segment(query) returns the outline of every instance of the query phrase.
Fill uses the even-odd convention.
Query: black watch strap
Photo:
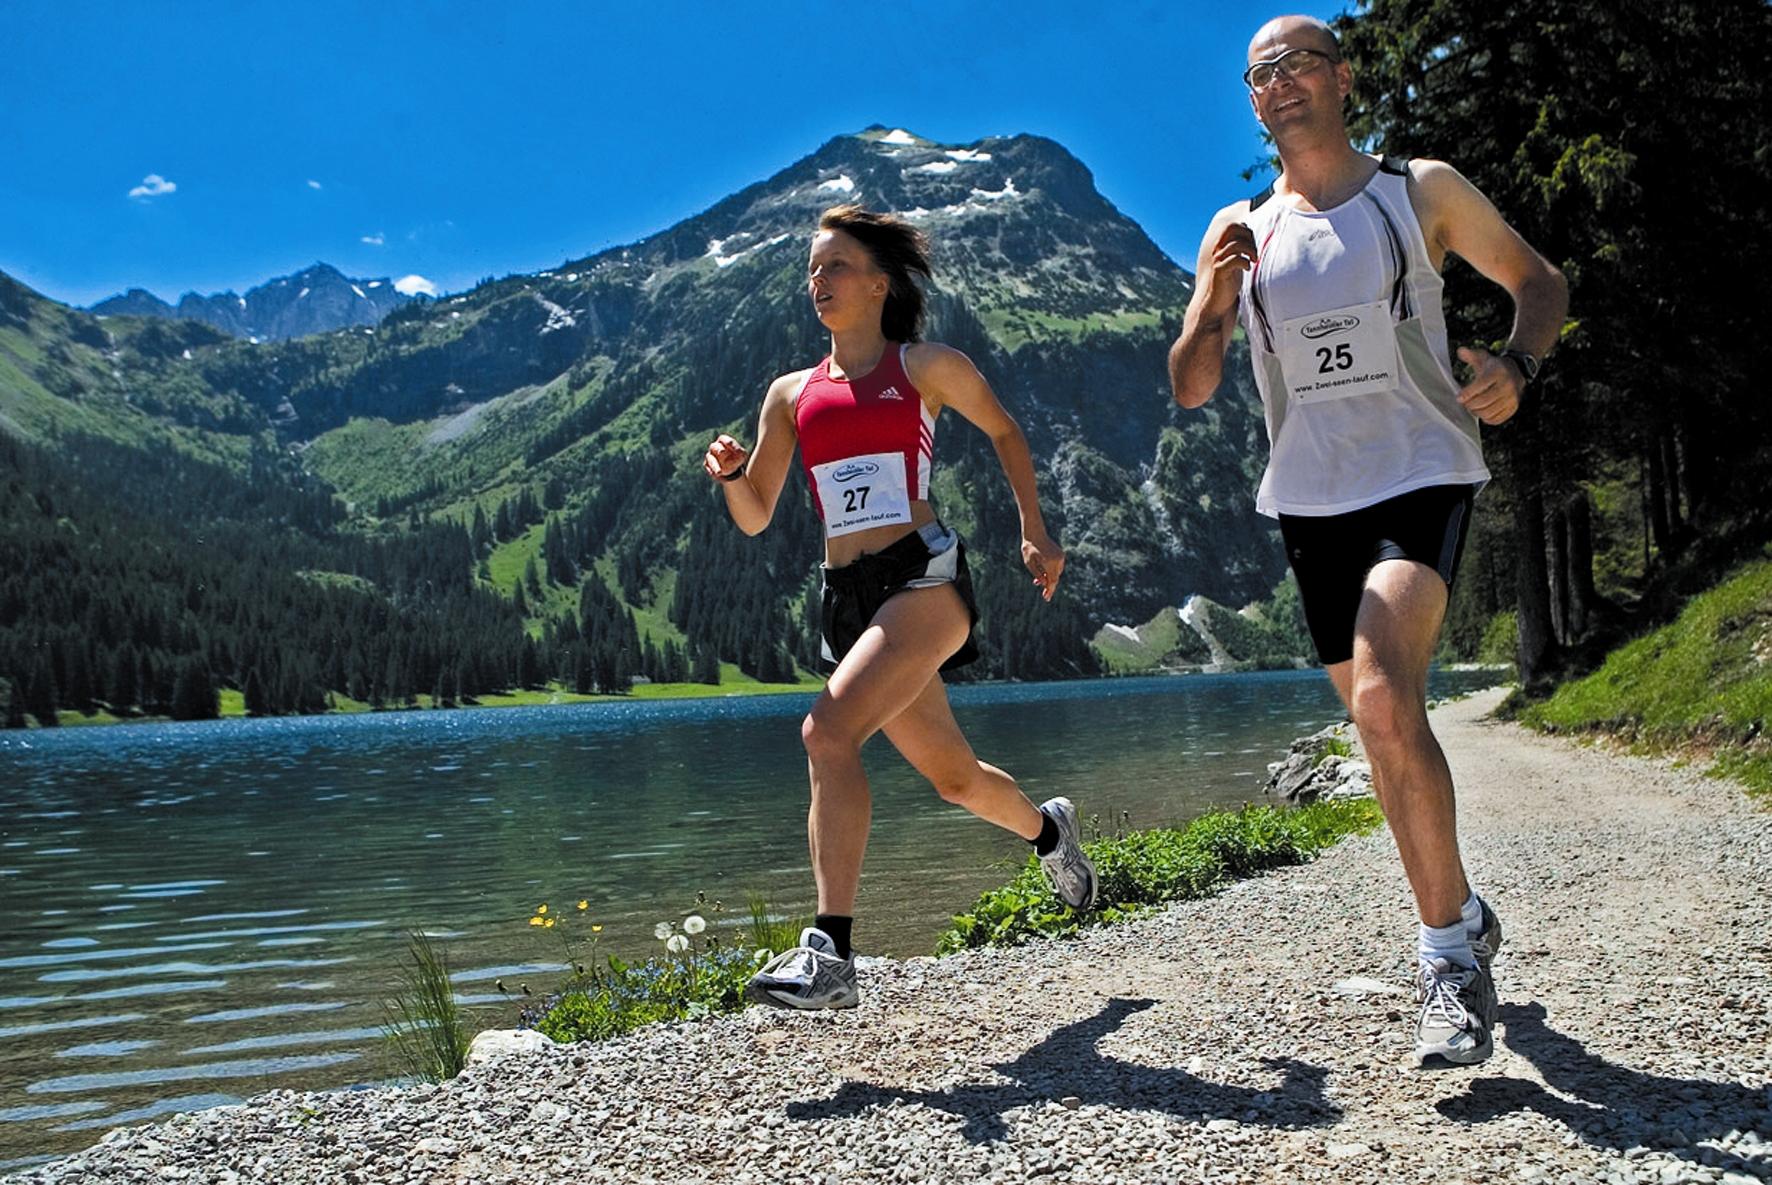
[[[1516,348],[1509,348],[1502,351],[1501,356],[1513,361],[1519,370],[1525,383],[1530,385],[1537,377],[1541,367],[1541,361],[1528,351]]]

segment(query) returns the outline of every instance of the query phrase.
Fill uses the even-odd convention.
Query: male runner
[[[1244,79],[1254,113],[1276,143],[1282,171],[1268,191],[1219,210],[1201,243],[1195,292],[1168,361],[1175,398],[1185,409],[1204,405],[1220,382],[1224,354],[1239,320],[1246,334],[1270,438],[1270,460],[1257,494],[1257,510],[1277,517],[1318,655],[1357,726],[1418,908],[1419,1013],[1413,1047],[1418,1065],[1475,1064],[1490,1056],[1497,1004],[1491,966],[1502,936],[1495,914],[1471,889],[1460,857],[1451,774],[1425,715],[1426,679],[1478,489],[1488,480],[1477,423],[1500,425],[1512,416],[1563,325],[1567,285],[1458,171],[1441,161],[1377,159],[1350,145],[1342,110],[1353,80],[1331,29],[1317,18],[1287,15],[1264,24],[1249,47]],[[1442,308],[1441,267],[1454,253],[1511,294],[1516,314],[1506,350],[1494,355],[1473,346],[1457,350],[1472,376],[1462,387],[1452,372]]]

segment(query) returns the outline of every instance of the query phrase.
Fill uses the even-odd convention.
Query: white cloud
[[[379,246],[383,245],[385,241],[384,233],[379,231],[374,234],[362,236],[360,241],[365,244]]]
[[[317,191],[323,188],[322,184],[316,180],[310,178],[306,183],[309,188]]]
[[[397,291],[408,296],[421,294],[434,297],[438,294],[436,286],[426,278],[412,273],[395,281],[394,286]]]
[[[169,194],[176,191],[177,185],[158,174],[149,174],[144,178],[142,183],[129,191],[128,197],[141,199]]]

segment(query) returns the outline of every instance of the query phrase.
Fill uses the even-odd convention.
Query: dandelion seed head
[[[680,953],[688,947],[689,943],[687,936],[679,934],[673,934],[668,939],[666,943],[667,950],[672,954]]]
[[[655,938],[661,941],[667,941],[672,935],[672,926],[667,922],[660,922],[655,927],[654,932]]]
[[[696,935],[702,933],[706,928],[705,919],[699,915],[693,914],[686,918],[683,924],[683,931],[690,935]]]

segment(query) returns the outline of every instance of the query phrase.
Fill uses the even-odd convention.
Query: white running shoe
[[[746,996],[751,1001],[775,1007],[806,1010],[855,1008],[859,1002],[854,956],[839,959],[833,939],[815,927],[807,927],[801,932],[800,945],[775,956],[753,976],[746,988]]]
[[[1493,982],[1486,968],[1481,965],[1465,968],[1444,959],[1431,959],[1420,963],[1417,990],[1422,1007],[1415,1031],[1414,1054],[1417,1065],[1425,1068],[1476,1064],[1489,1059],[1493,1050],[1491,1026],[1498,1009]]]

